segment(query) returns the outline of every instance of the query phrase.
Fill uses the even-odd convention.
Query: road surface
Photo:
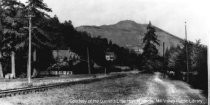
[[[155,75],[153,76],[146,82],[147,86],[147,90],[145,93],[147,94],[141,95],[143,96],[135,100],[131,100],[127,105],[202,105],[207,104],[207,101],[205,97],[201,95],[201,91],[195,89],[189,88],[191,87],[187,84],[183,82],[179,81],[168,80],[161,78],[161,74],[159,73],[155,73]]]

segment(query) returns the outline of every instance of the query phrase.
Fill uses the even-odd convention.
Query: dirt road
[[[156,74],[152,77],[146,82],[147,84],[147,89],[146,94],[141,97],[138,99],[130,101],[127,105],[172,105],[202,105],[207,104],[207,102],[206,98],[201,95],[201,91],[194,89],[190,88],[190,86],[184,82],[178,81],[167,80],[162,78],[160,73],[154,73]]]

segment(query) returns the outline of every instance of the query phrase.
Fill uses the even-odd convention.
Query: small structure
[[[135,45],[127,44],[126,47],[131,50],[138,54],[142,54],[143,52],[142,46],[140,45]]]
[[[106,52],[105,57],[107,61],[114,61],[116,58],[116,54],[115,56],[114,52]]]
[[[71,67],[73,65],[69,62],[73,61],[71,60],[80,59],[78,55],[70,50],[53,50],[52,52],[53,58],[55,61],[55,62],[52,66],[48,67],[48,71],[49,70],[51,75],[69,75],[73,74],[72,71],[73,71]]]
[[[61,62],[64,60],[69,61],[73,59],[79,59],[79,56],[75,53],[70,50],[53,50],[52,53],[53,57],[56,61]]]
[[[138,54],[142,54],[143,53],[143,49],[142,49],[138,47],[133,47],[133,50]]]

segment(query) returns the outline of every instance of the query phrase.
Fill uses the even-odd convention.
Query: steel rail
[[[71,85],[80,84],[85,84],[98,81],[105,79],[109,79],[120,78],[126,76],[125,74],[118,74],[116,75],[112,75],[107,77],[99,78],[92,78],[83,80],[75,81],[68,82],[58,83],[46,85],[40,86],[35,86],[20,88],[10,89],[4,90],[0,90],[0,98],[10,97],[18,95],[23,95],[31,93],[42,92],[50,89],[57,88],[61,88],[66,87]]]

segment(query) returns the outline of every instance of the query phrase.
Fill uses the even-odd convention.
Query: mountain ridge
[[[141,50],[144,46],[143,42],[143,38],[147,30],[147,25],[149,24],[141,24],[131,20],[122,20],[124,21],[120,21],[114,24],[108,25],[95,26],[91,26],[85,25],[77,27],[76,28],[77,31],[81,31],[89,33],[92,36],[90,37],[95,37],[99,36],[105,38],[122,47],[127,47],[125,48],[133,49],[136,51]],[[157,46],[158,50],[159,50],[159,54],[163,54],[163,41],[165,44],[165,49],[168,48],[175,47],[178,45],[182,45],[182,43],[184,40],[174,35],[167,32],[162,29],[155,26],[152,27],[155,27],[157,36],[158,36],[158,40],[160,41],[160,46]]]

